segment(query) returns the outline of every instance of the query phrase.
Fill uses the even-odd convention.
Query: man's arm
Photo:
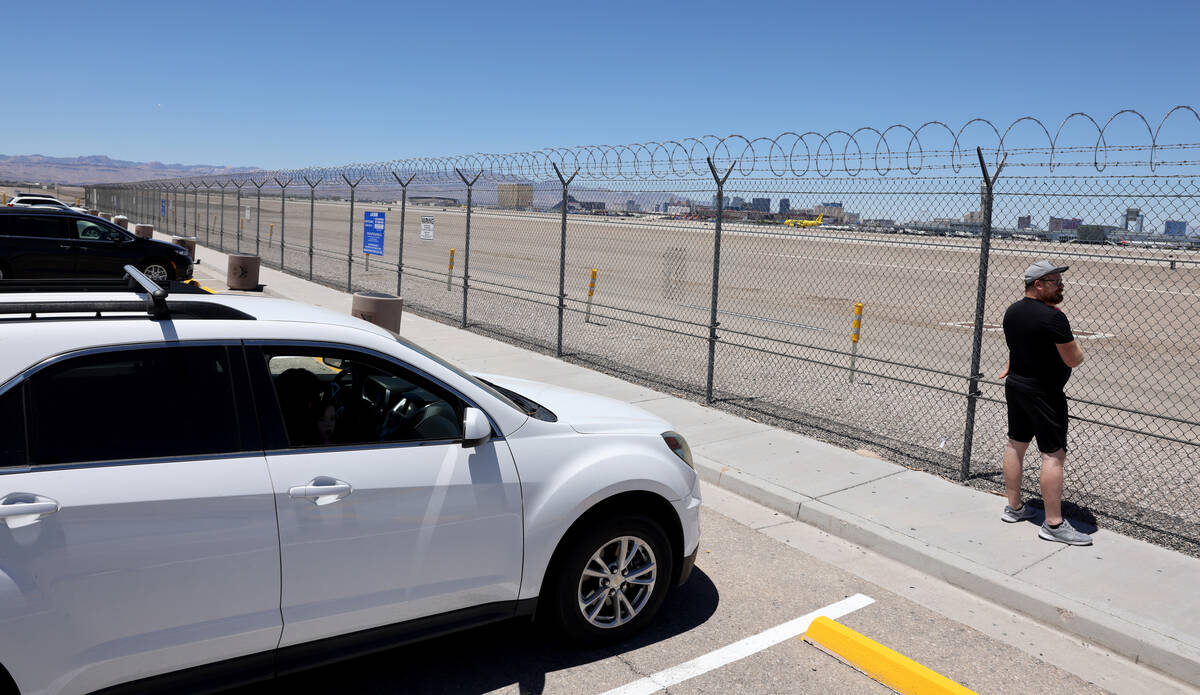
[[[1002,380],[1006,378],[1009,373],[1011,365],[1011,359],[1006,364],[1006,365],[1002,373],[997,376],[997,380]]]
[[[1068,367],[1073,369],[1079,367],[1084,361],[1084,356],[1081,348],[1076,340],[1065,343],[1059,343],[1055,345],[1062,360]]]

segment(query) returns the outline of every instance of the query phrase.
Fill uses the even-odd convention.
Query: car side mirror
[[[463,440],[462,444],[464,448],[472,448],[483,444],[489,440],[492,432],[490,423],[486,416],[481,410],[469,407],[465,409],[463,420]]]

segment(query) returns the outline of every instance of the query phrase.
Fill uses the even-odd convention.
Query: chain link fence
[[[994,491],[1004,489],[1000,464],[1007,431],[1001,373],[1008,355],[1000,324],[1005,308],[1023,295],[1022,270],[1043,257],[1069,266],[1065,307],[1087,359],[1070,380],[1071,431],[1065,494],[1067,512],[1193,555],[1200,554],[1200,260],[1200,146],[1168,135],[1200,116],[1180,106],[1153,128],[1138,114],[1123,111],[1104,123],[1073,113],[1054,131],[1029,118],[1002,129],[978,119],[955,131],[940,123],[750,140],[736,136],[613,147],[582,147],[503,155],[483,155],[88,187],[87,202],[215,247],[260,255],[264,263],[336,288],[400,293],[406,308],[748,416]],[[385,215],[382,254],[365,254],[364,212]],[[850,337],[855,305],[862,304],[861,340]],[[1026,492],[1038,495],[1037,465],[1027,467]]]

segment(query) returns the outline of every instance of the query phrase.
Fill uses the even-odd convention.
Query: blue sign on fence
[[[160,216],[165,218],[167,214],[167,200],[164,198],[160,200],[160,205],[161,209]]]
[[[364,212],[363,225],[363,254],[382,256],[384,252],[385,212]]]

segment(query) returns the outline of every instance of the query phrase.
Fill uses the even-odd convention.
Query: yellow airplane
[[[823,215],[819,215],[816,220],[804,220],[788,219],[784,221],[784,225],[791,227],[817,227],[821,225],[823,220]]]

